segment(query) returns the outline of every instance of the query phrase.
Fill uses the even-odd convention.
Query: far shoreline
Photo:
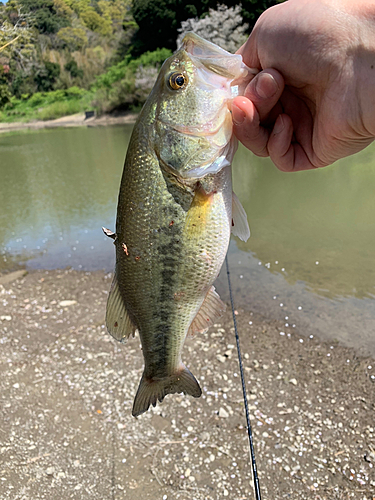
[[[133,112],[128,112],[120,115],[111,115],[107,114],[97,117],[85,119],[85,113],[79,113],[62,117],[54,120],[47,120],[45,121],[39,120],[28,122],[0,123],[0,134],[25,130],[37,130],[64,127],[84,127],[103,126],[129,124],[134,124],[137,118],[138,114]]]

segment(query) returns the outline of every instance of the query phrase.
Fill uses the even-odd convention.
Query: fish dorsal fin
[[[189,329],[188,333],[193,334],[198,332],[201,333],[205,332],[208,328],[214,324],[216,320],[220,318],[226,309],[226,305],[222,302],[219,296],[216,292],[214,287],[212,286],[208,292],[200,308]]]
[[[126,310],[124,302],[120,292],[116,276],[115,274],[112,284],[107,303],[106,318],[106,325],[109,333],[117,340],[123,343],[126,342],[130,335],[135,335],[136,327],[130,318]]]
[[[250,230],[248,222],[246,213],[240,201],[235,193],[233,191],[232,196],[232,218],[233,222],[232,231],[233,235],[237,236],[243,241],[247,241],[250,236]]]

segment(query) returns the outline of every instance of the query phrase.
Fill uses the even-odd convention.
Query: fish
[[[212,285],[219,273],[227,251],[231,232],[246,241],[250,234],[246,213],[236,195],[232,192],[231,163],[238,144],[232,132],[230,104],[236,89],[251,77],[252,71],[245,66],[240,55],[231,54],[189,31],[185,36],[179,49],[163,64],[155,84],[135,124],[128,148],[119,192],[115,233],[103,228],[105,234],[114,240],[116,251],[115,272],[107,303],[106,324],[109,333],[123,344],[132,335],[139,332],[144,360],[144,370],[133,404],[132,415],[137,417],[162,400],[167,394],[182,393],[198,398],[202,393],[199,383],[182,361],[182,350],[187,335],[206,331],[223,313],[226,307]]]

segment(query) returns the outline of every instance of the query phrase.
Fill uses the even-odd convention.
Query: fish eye
[[[182,88],[185,87],[188,82],[188,80],[187,76],[181,73],[172,73],[169,77],[168,81],[169,87],[173,90],[177,90]]]

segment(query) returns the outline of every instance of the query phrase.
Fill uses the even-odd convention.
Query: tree
[[[64,69],[69,72],[72,78],[82,78],[83,76],[83,70],[79,68],[78,67],[77,62],[73,59],[72,59],[65,64]]]
[[[10,0],[0,14],[0,45],[1,63],[9,66],[8,78],[8,82],[11,83],[13,79],[15,71],[20,70],[24,72],[30,71],[36,58],[35,41],[35,35],[34,31],[29,25],[30,15],[23,13],[20,5],[14,0]]]
[[[225,5],[218,5],[216,10],[209,8],[209,14],[202,18],[193,18],[182,22],[181,26],[178,30],[180,34],[176,42],[178,48],[181,44],[186,31],[192,31],[203,38],[216,44],[228,51],[234,53],[245,41],[247,37],[245,33],[248,27],[248,24],[243,24],[243,20],[241,14],[241,6],[229,7]]]
[[[74,27],[67,27],[61,28],[57,34],[57,36],[63,43],[65,47],[72,51],[80,50],[88,44],[88,40],[87,35],[85,29],[81,26]]]
[[[276,5],[285,1],[286,0],[242,0],[242,2],[238,2],[229,0],[225,3],[229,6],[235,5],[239,4],[242,5],[242,10],[241,14],[245,22],[247,22],[249,26],[249,32],[250,32],[260,15],[266,10],[272,6]]]
[[[43,92],[43,91],[47,92],[53,90],[56,81],[60,74],[60,68],[59,64],[46,61],[43,66],[40,67],[35,73],[34,80],[37,85],[38,91]]]
[[[181,25],[181,22],[193,18],[203,18],[210,8],[216,9],[219,0],[188,0],[187,2],[182,0],[133,0],[132,13],[135,20],[139,27],[139,29],[134,38],[134,44],[133,53],[137,55],[147,50],[152,51],[159,47],[164,47],[175,50],[175,41],[178,35],[178,29]],[[245,22],[248,23],[248,34],[261,13],[269,7],[278,3],[284,0],[226,0],[225,4],[229,7],[242,6],[241,14]]]
[[[19,2],[24,11],[30,13],[30,24],[36,27],[39,33],[44,34],[50,34],[57,33],[61,27],[70,26],[70,19],[67,12],[62,11],[60,6],[55,6],[54,0],[19,0]]]
[[[90,7],[83,11],[80,16],[86,27],[92,31],[97,32],[104,36],[112,34],[112,25],[111,20],[109,16],[102,16],[97,13],[94,9]]]
[[[139,31],[135,35],[133,52],[137,55],[146,51],[152,51],[158,48],[165,47],[174,50],[177,36],[177,30],[180,26],[181,22],[189,18],[199,17],[211,7],[216,7],[217,0],[191,0],[187,2],[182,0],[133,0],[132,13],[135,20],[139,27]]]
[[[8,102],[10,101],[11,95],[9,91],[8,84],[8,79],[9,67],[0,65],[0,109]]]

